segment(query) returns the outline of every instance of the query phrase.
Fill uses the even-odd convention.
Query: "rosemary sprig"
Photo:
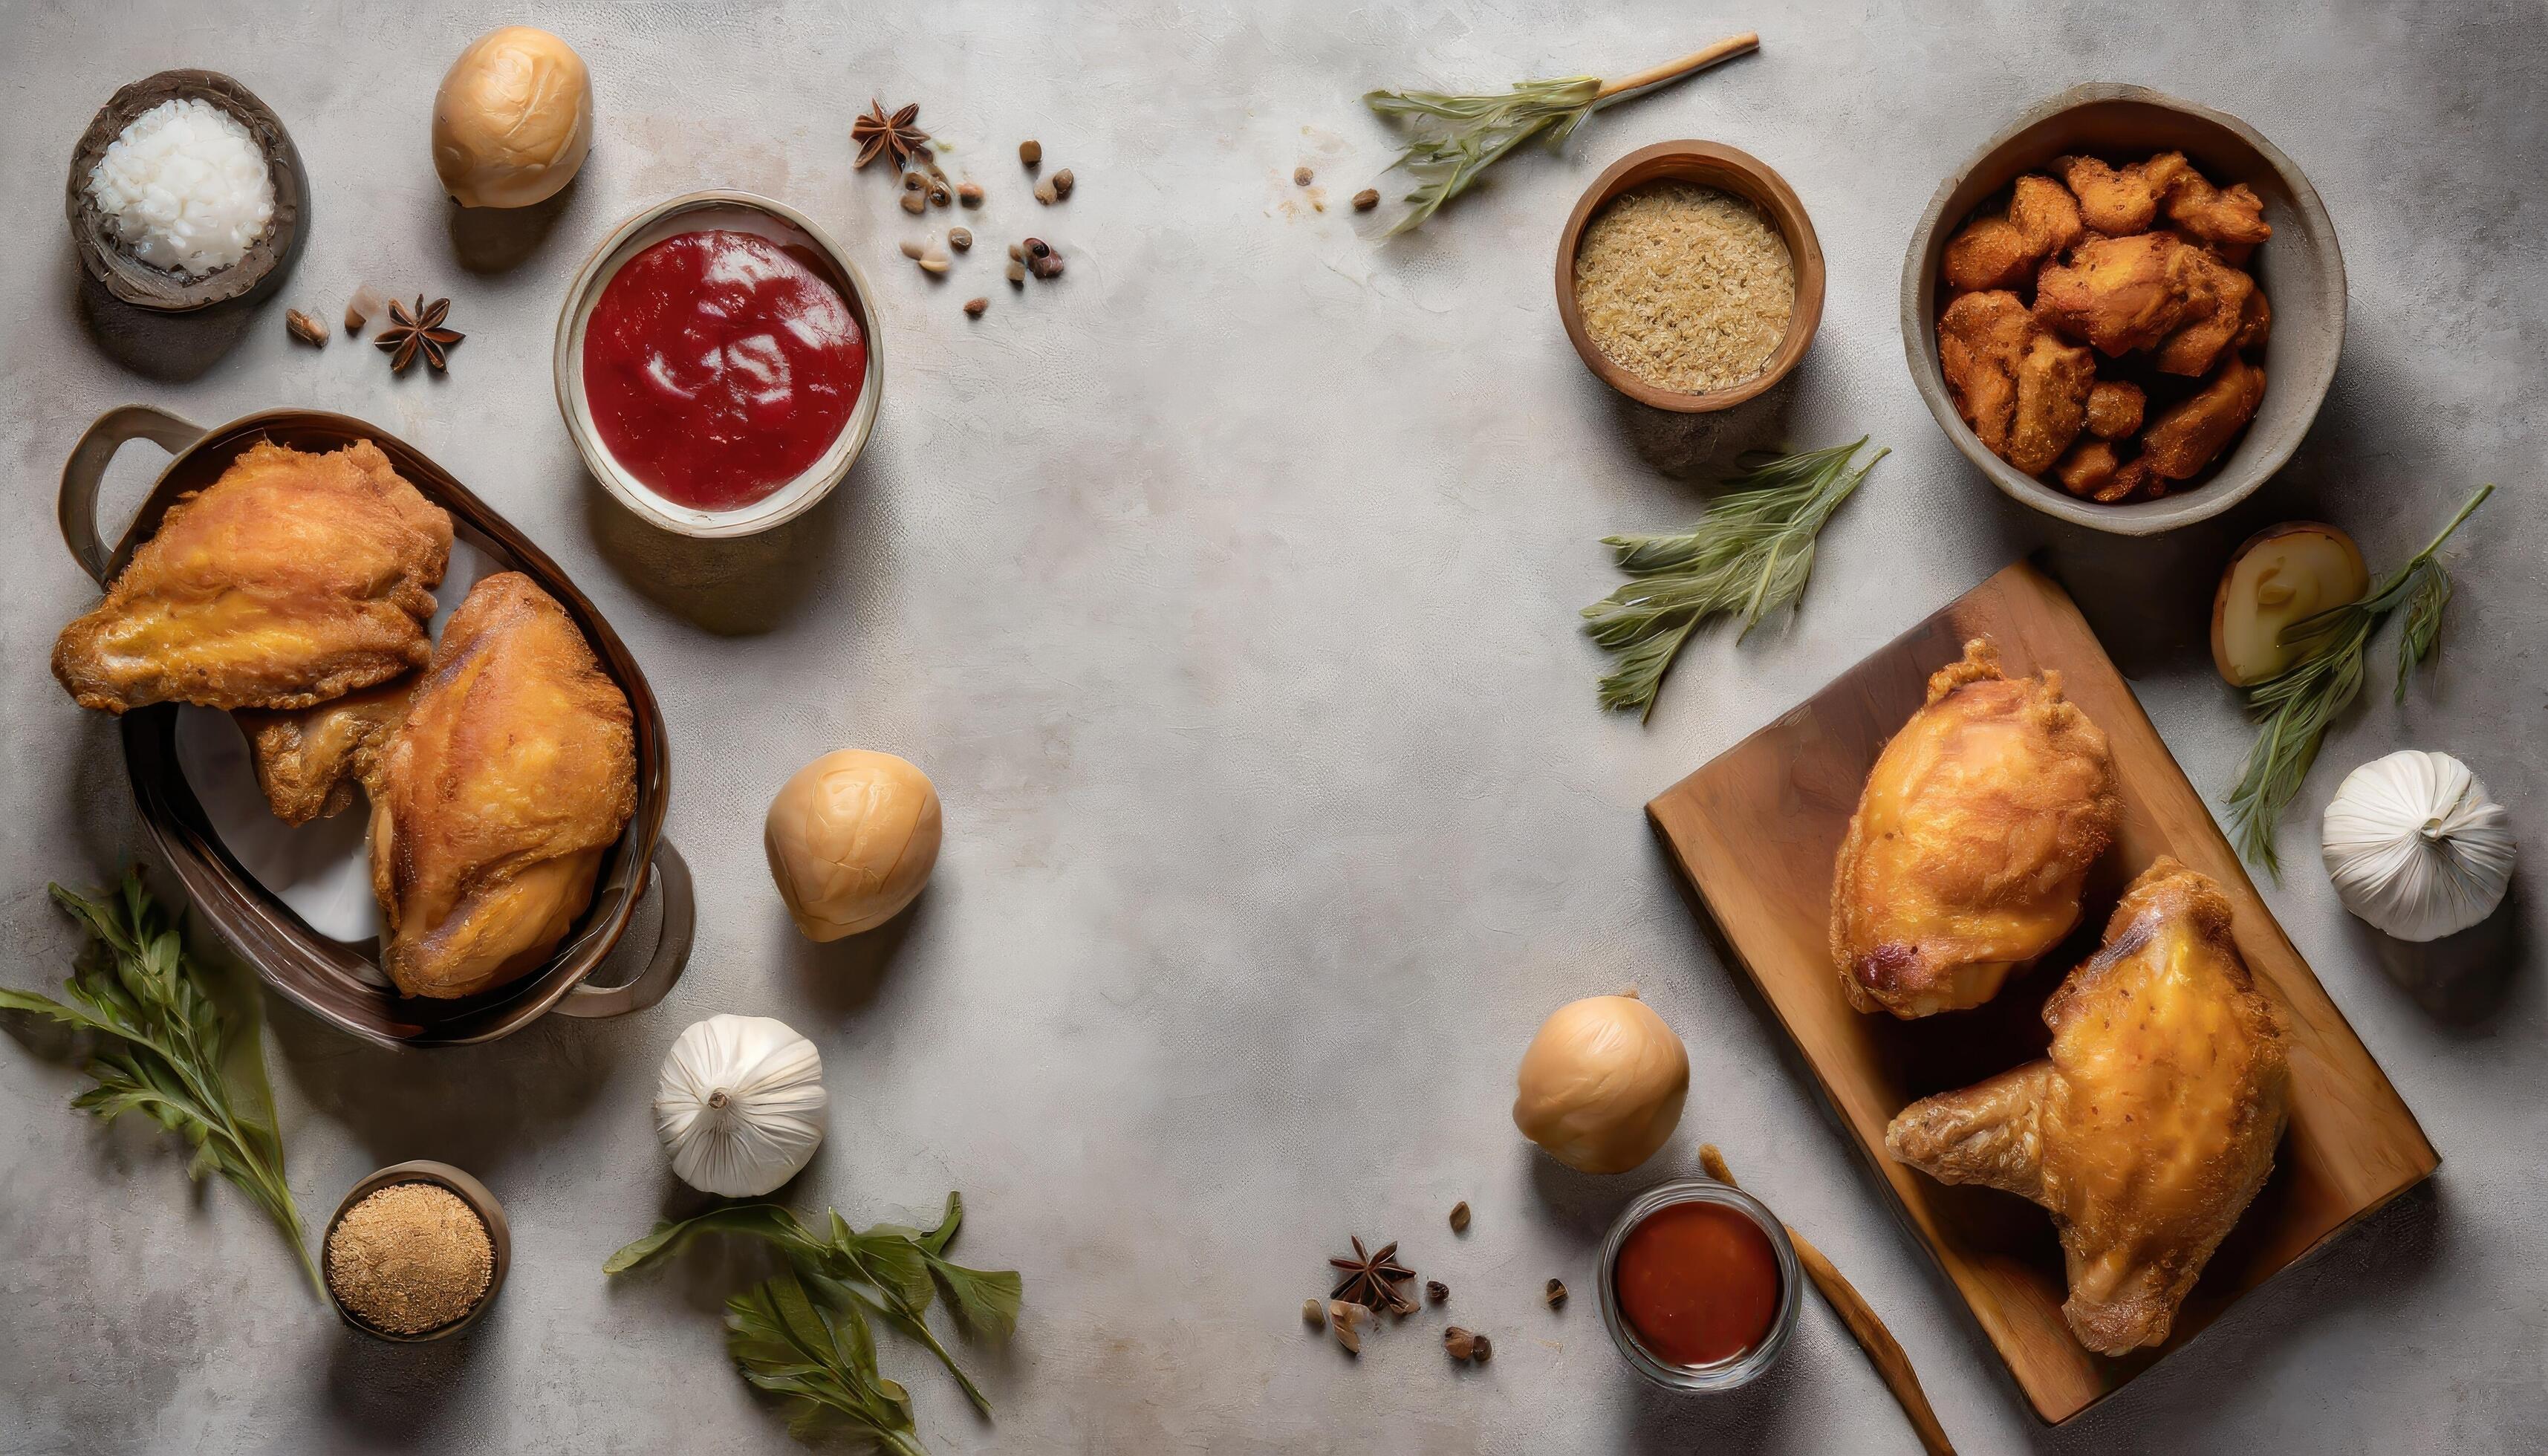
[[[1616,657],[1614,670],[1598,683],[1603,708],[1640,710],[1644,721],[1679,651],[1698,625],[1714,614],[1741,614],[1744,635],[1767,614],[1795,601],[1807,586],[1820,528],[1889,450],[1882,446],[1863,465],[1852,464],[1867,438],[1848,444],[1783,456],[1749,451],[1737,460],[1744,472],[1724,482],[1730,490],[1688,530],[1663,535],[1618,535],[1603,539],[1632,581],[1582,612],[1588,634]]]
[[[2291,624],[2280,635],[2285,644],[2305,645],[2304,655],[2285,671],[2247,688],[2247,709],[2263,724],[2227,801],[2241,855],[2280,877],[2275,841],[2277,822],[2304,782],[2332,721],[2356,698],[2363,683],[2368,641],[2402,604],[2408,609],[2399,644],[2395,700],[2403,701],[2412,670],[2432,657],[2453,584],[2435,553],[2494,491],[2493,484],[2482,486],[2422,551],[2356,599]]]
[[[74,1006],[32,992],[0,988],[0,1008],[44,1017],[101,1038],[85,1068],[98,1084],[70,1104],[108,1121],[136,1110],[195,1148],[187,1170],[194,1179],[216,1170],[249,1196],[282,1230],[315,1288],[320,1281],[285,1172],[283,1147],[274,1129],[242,1106],[271,1110],[271,1094],[253,1046],[238,1040],[254,1028],[226,1021],[205,968],[185,955],[175,925],[130,866],[118,890],[93,900],[54,883],[49,891],[89,932],[91,942],[65,984]]]
[[[971,1334],[1003,1337],[1013,1331],[1022,1305],[1022,1280],[1014,1271],[982,1271],[956,1264],[944,1256],[963,1218],[961,1195],[951,1192],[939,1227],[926,1231],[887,1223],[857,1231],[834,1210],[820,1236],[788,1208],[769,1203],[727,1205],[685,1221],[660,1223],[648,1235],[619,1249],[604,1263],[605,1274],[617,1274],[668,1257],[700,1232],[720,1232],[762,1238],[785,1255],[791,1271],[729,1301],[730,1349],[747,1381],[811,1401],[800,1421],[828,1415],[849,1420],[888,1450],[919,1452],[904,1389],[879,1373],[867,1318],[872,1316],[926,1347],[943,1363],[976,1410],[989,1414],[989,1401],[958,1366],[924,1319],[941,1285],[962,1325]],[[785,1316],[811,1290],[823,1307],[801,1320]]]
[[[1418,184],[1406,198],[1410,210],[1388,230],[1391,236],[1417,228],[1444,203],[1468,190],[1486,170],[1524,141],[1540,136],[1552,149],[1561,146],[1597,109],[1630,95],[1758,47],[1758,34],[1745,33],[1669,62],[1606,84],[1590,75],[1520,81],[1502,93],[1461,94],[1427,91],[1373,90],[1363,98],[1374,113],[1408,125],[1413,135],[1390,170],[1405,169]]]

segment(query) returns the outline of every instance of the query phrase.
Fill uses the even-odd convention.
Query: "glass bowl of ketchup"
[[[880,401],[881,347],[863,277],[848,256],[809,219],[778,202],[742,192],[691,193],[643,210],[605,236],[570,286],[558,325],[554,364],[559,408],[589,469],[613,498],[650,525],[695,537],[735,537],[767,530],[809,509],[845,479],[872,431]]]
[[[1775,1364],[1798,1317],[1801,1269],[1782,1224],[1767,1207],[1741,1190],[1706,1179],[1685,1179],[1652,1188],[1630,1203],[1608,1231],[1599,1253],[1598,1298],[1602,1321],[1620,1354],[1641,1376],[1670,1389],[1705,1392],[1730,1390],[1748,1384]]]

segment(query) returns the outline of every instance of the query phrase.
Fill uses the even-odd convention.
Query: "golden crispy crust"
[[[82,706],[116,713],[168,699],[227,709],[308,707],[408,673],[431,657],[425,629],[453,540],[449,517],[396,474],[385,454],[367,440],[318,456],[259,440],[206,490],[179,498],[95,609],[64,627],[51,657],[54,675]]]
[[[2069,1270],[2064,1319],[2085,1348],[2113,1356],[2161,1342],[2207,1261],[2265,1182],[2287,1118],[2288,1070],[2279,1010],[2255,985],[2234,944],[2231,906],[2211,879],[2162,856],[2133,884],[2109,921],[2103,949],[2057,987],[2043,1011],[2053,1038],[2049,1056],[1964,1089],[1924,1099],[1903,1110],[1886,1130],[1891,1155],[1948,1183],[1976,1183],[2025,1196],[2051,1212]]]
[[[382,757],[372,820],[373,884],[385,918],[382,963],[405,995],[458,998],[501,985],[541,965],[589,903],[602,854],[622,831],[635,806],[634,739],[629,704],[565,610],[524,576],[507,572],[480,581],[451,618],[432,662]]]
[[[1926,703],[1886,745],[1869,775],[1836,863],[1829,948],[1846,996],[1860,1011],[1885,1010],[1906,1019],[1977,1005],[1994,995],[2006,978],[2059,943],[2076,924],[2085,871],[2112,840],[2122,805],[2105,736],[2061,691],[2058,674],[2009,681],[1990,642],[1977,639],[1930,679]]]
[[[357,782],[370,791],[376,786],[380,754],[403,718],[415,680],[410,676],[310,708],[284,711],[242,710],[233,715],[250,742],[258,782],[277,818],[296,826],[319,817],[331,817],[351,807]]]

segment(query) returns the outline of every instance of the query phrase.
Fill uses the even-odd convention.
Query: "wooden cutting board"
[[[1955,1284],[2042,1419],[2066,1421],[2199,1334],[2240,1297],[2433,1172],[2440,1160],[2412,1114],[2267,909],[2225,837],[2073,603],[2051,580],[2024,562],[2007,568],[1649,803],[1648,814],[1733,958],[1750,976],[1914,1233]],[[2058,1313],[2067,1287],[2049,1218],[2032,1203],[1993,1190],[1946,1186],[1886,1156],[1882,1133],[1895,1112],[1919,1097],[1968,1084],[2044,1053],[2043,1000],[2093,950],[2121,888],[2162,853],[2219,880],[2235,909],[2234,935],[2247,964],[2288,1010],[2291,1121],[2271,1178],[2209,1264],[2162,1346],[2122,1360],[2094,1355],[2075,1342]],[[1851,1010],[1827,952],[1830,883],[1836,856],[1865,779],[1884,744],[1923,701],[1926,680],[1976,635],[1994,640],[2011,677],[2057,669],[2066,692],[2109,736],[2126,806],[2117,844],[2091,875],[2080,931],[1983,1008],[1908,1022]]]

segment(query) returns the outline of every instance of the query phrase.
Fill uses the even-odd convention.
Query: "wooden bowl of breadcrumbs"
[[[1761,396],[1795,368],[1818,329],[1826,270],[1814,229],[1797,195],[1774,169],[1737,148],[1700,140],[1677,140],[1632,150],[1601,173],[1578,202],[1561,235],[1555,273],[1559,318],[1591,372],[1631,399],[1660,410],[1691,413],[1724,410]]]
[[[481,1182],[457,1167],[427,1159],[385,1166],[356,1183],[331,1217],[322,1235],[319,1262],[328,1299],[346,1323],[369,1336],[395,1342],[425,1342],[453,1335],[475,1323],[495,1302],[509,1265],[509,1231],[502,1206]]]

